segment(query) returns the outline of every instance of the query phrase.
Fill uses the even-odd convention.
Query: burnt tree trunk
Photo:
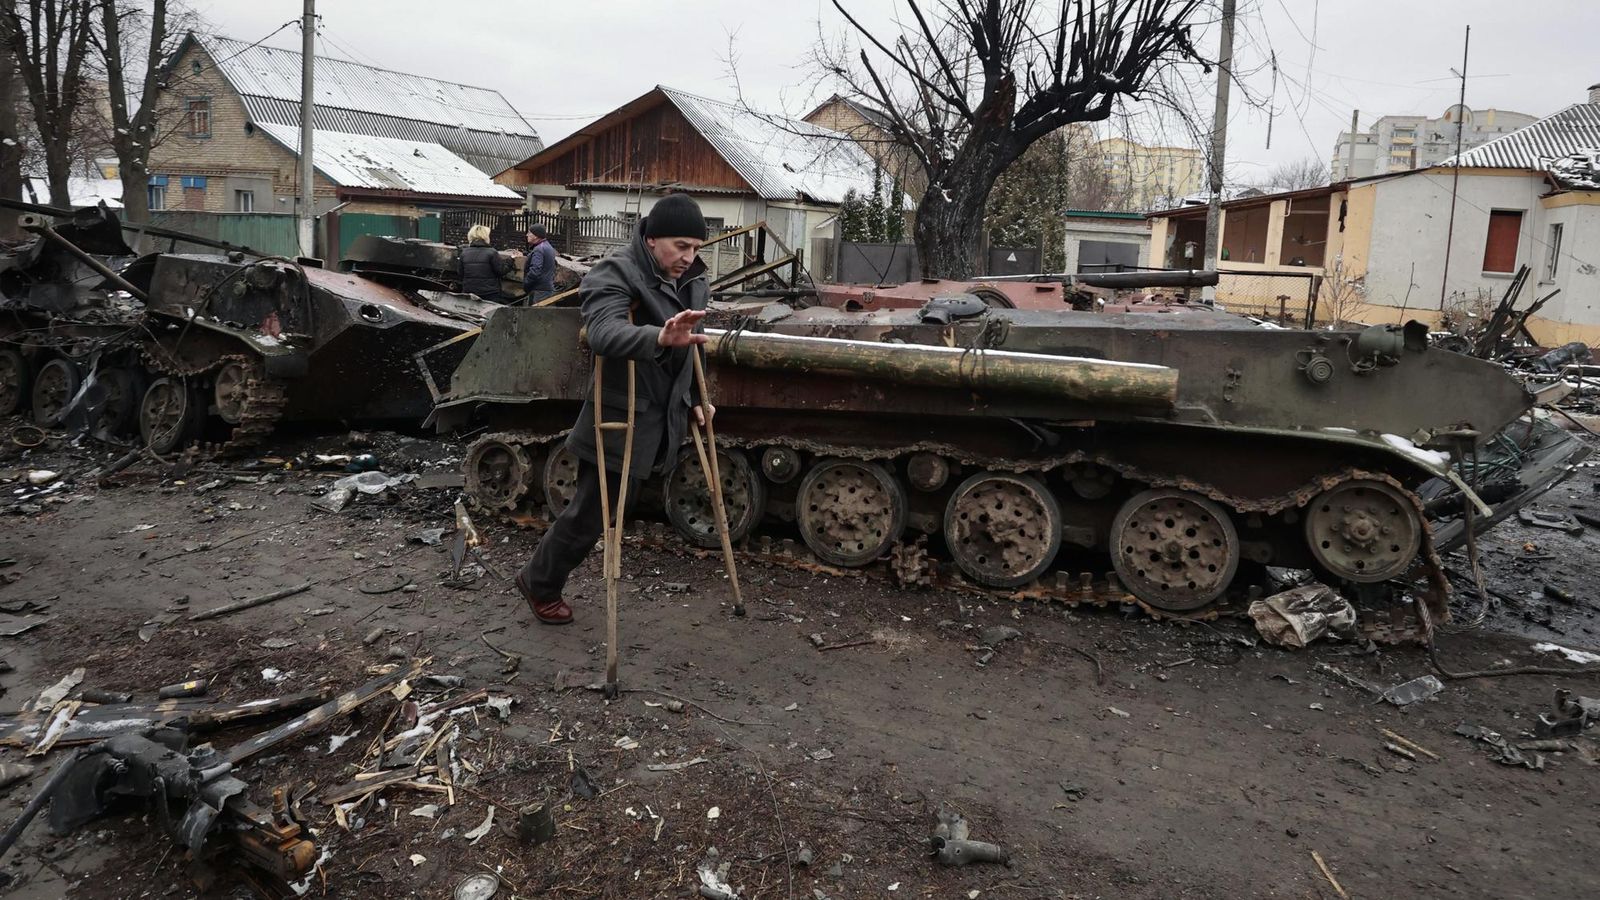
[[[112,125],[111,142],[119,163],[124,222],[144,223],[149,221],[148,162],[153,149],[160,139],[156,111],[163,78],[171,76],[163,70],[163,49],[168,37],[167,0],[154,0],[150,12],[143,77],[137,97],[132,98],[138,107],[130,112],[130,99],[126,76],[125,30],[121,21],[122,12],[113,0],[105,0],[101,6],[102,24],[99,41],[107,72]]]
[[[15,60],[11,50],[9,37],[5,33],[9,23],[0,17],[0,198],[19,200],[23,198],[23,182],[22,167],[23,137],[20,132],[21,117],[17,113],[21,87],[18,81]],[[22,235],[16,224],[16,216],[7,211],[0,211],[0,238],[14,238]]]

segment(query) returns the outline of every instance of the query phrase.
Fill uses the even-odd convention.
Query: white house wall
[[[1537,287],[1540,297],[1559,287],[1561,292],[1548,303],[1540,313],[1541,317],[1580,326],[1600,326],[1600,205],[1574,205],[1545,210],[1545,224],[1539,236],[1541,242],[1547,242],[1551,223],[1562,223],[1561,256],[1554,280],[1541,282]],[[1535,276],[1543,280],[1546,276],[1547,243],[1540,243],[1533,263]],[[1561,343],[1567,340],[1592,340],[1592,336],[1581,329],[1574,329],[1572,333],[1564,333],[1556,336]]]
[[[1437,311],[1450,221],[1451,177],[1447,170],[1417,173],[1377,183],[1366,283],[1366,302],[1375,305]],[[1482,272],[1482,265],[1491,210],[1517,210],[1524,213],[1515,264],[1535,264],[1543,261],[1533,235],[1543,234],[1540,195],[1550,190],[1543,178],[1532,174],[1490,175],[1462,174],[1460,179],[1445,295],[1471,298],[1482,292],[1499,300],[1513,276]]]

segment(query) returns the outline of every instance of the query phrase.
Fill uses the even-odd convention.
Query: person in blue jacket
[[[523,286],[526,296],[525,303],[530,304],[551,296],[555,290],[556,254],[548,238],[547,229],[541,224],[534,223],[527,231],[528,250],[526,255],[523,279]]]

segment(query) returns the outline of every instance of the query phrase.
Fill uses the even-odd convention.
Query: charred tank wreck
[[[1175,614],[1205,609],[1272,566],[1306,568],[1356,588],[1410,575],[1444,593],[1435,550],[1440,540],[1460,540],[1463,509],[1485,528],[1555,483],[1584,449],[1536,411],[1541,399],[1496,365],[1429,347],[1421,325],[1316,332],[1262,328],[1249,320],[1201,309],[1180,315],[1011,310],[936,300],[922,310],[850,311],[817,307],[734,322],[709,334],[725,494],[735,538],[744,540],[766,522],[775,534],[794,533],[824,563],[851,568],[889,557],[901,578],[917,582],[934,565],[923,548],[939,549],[969,581],[992,588],[1109,595]],[[510,308],[493,313],[434,413],[439,427],[487,426],[465,457],[467,491],[478,505],[511,513],[559,509],[570,496],[574,464],[561,442],[589,385],[589,364],[579,349],[577,310]],[[704,547],[717,543],[703,477],[691,451],[646,492],[685,538]],[[1482,462],[1509,445],[1516,459],[1492,468]],[[1472,474],[1499,472],[1491,485]]]

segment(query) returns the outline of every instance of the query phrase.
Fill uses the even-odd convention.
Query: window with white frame
[[[164,175],[152,175],[149,180],[147,191],[149,211],[157,211],[166,209],[167,203],[166,197],[168,178]]]
[[[254,191],[250,190],[234,190],[234,207],[237,212],[249,213],[254,211]]]
[[[1552,223],[1549,227],[1549,238],[1547,244],[1547,256],[1544,281],[1554,281],[1558,273],[1559,268],[1563,230],[1563,223]]]

